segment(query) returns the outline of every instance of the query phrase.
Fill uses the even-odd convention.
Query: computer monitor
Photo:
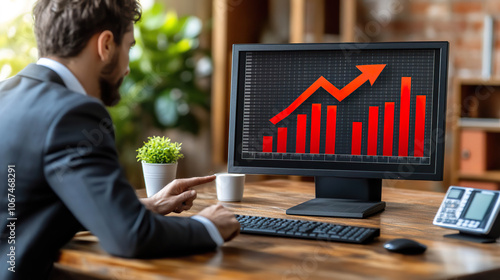
[[[381,191],[382,179],[443,180],[443,167],[448,56],[449,42],[395,42],[391,43],[342,43],[308,44],[235,44],[233,48],[228,155],[228,171],[238,173],[315,176],[316,198],[288,209],[286,214],[364,218],[384,210],[386,204],[381,201]]]

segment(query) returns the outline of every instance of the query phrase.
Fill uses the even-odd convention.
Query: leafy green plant
[[[143,161],[147,163],[176,163],[180,159],[184,157],[182,153],[180,153],[181,147],[181,143],[175,142],[172,143],[168,137],[162,137],[156,136],[147,138],[149,139],[141,148],[137,149],[137,161]]]
[[[19,16],[8,22],[0,24],[0,81],[16,74],[30,63],[36,62],[38,54],[36,47],[35,37],[33,33],[32,22],[32,18],[29,13]]]
[[[137,44],[130,50],[130,74],[125,77],[121,90],[121,102],[114,107],[109,109],[114,122],[117,136],[117,145],[122,147],[122,141],[136,143],[141,134],[140,128],[152,126],[161,129],[175,128],[197,134],[205,120],[198,112],[208,112],[210,105],[210,96],[208,87],[203,87],[202,80],[208,78],[212,70],[212,65],[209,56],[209,51],[201,50],[199,46],[199,37],[202,30],[201,20],[194,16],[188,16],[178,17],[174,11],[165,12],[165,8],[161,3],[157,3],[143,12],[142,19],[134,26],[134,34]]]

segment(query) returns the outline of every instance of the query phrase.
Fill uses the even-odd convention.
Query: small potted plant
[[[155,136],[153,137],[148,137],[148,141],[143,143],[145,144],[137,150],[137,160],[142,162],[143,172],[145,180],[147,195],[149,197],[160,191],[163,187],[172,181],[176,178],[177,161],[185,156],[180,152],[181,148],[181,143],[173,142],[167,137],[163,137]]]

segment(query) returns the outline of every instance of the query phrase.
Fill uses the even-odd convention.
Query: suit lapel
[[[22,76],[38,80],[45,82],[52,82],[60,84],[64,86],[66,86],[63,81],[61,77],[55,72],[47,67],[35,64],[30,64],[18,73],[19,76]]]

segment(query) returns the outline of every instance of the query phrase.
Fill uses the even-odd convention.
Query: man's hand
[[[206,208],[197,214],[206,218],[213,222],[219,231],[224,241],[229,241],[238,235],[240,230],[240,225],[235,216],[232,212],[228,210],[221,205],[213,205]]]
[[[193,206],[193,202],[196,198],[197,194],[193,187],[213,181],[216,177],[212,175],[213,176],[200,177],[196,177],[184,179],[176,179],[170,183],[157,193],[151,197],[141,199],[141,202],[150,210],[160,214],[165,215],[171,212],[181,213],[183,211],[188,210]]]

